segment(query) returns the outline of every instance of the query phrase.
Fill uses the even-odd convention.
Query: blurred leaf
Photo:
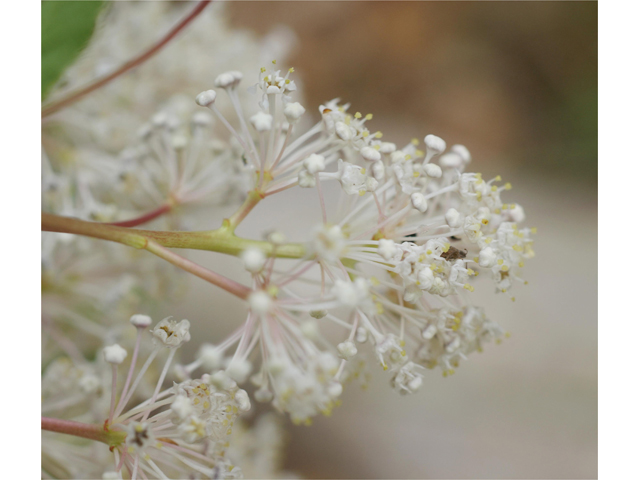
[[[41,3],[41,68],[41,92],[43,100],[65,70],[78,56],[86,46],[94,30],[97,16],[105,2],[101,1],[46,1]]]

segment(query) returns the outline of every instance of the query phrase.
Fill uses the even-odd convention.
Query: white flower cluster
[[[203,478],[240,478],[243,473],[224,456],[232,437],[234,423],[242,413],[249,411],[251,404],[247,394],[222,371],[183,381],[163,390],[162,386],[176,350],[190,339],[189,322],[185,320],[177,322],[167,318],[159,322],[150,330],[156,344],[143,365],[134,376],[137,360],[142,351],[140,342],[151,322],[149,317],[135,314],[130,321],[137,331],[137,339],[125,381],[118,381],[117,371],[129,356],[127,351],[118,344],[109,345],[103,349],[104,364],[97,359],[95,365],[85,361],[78,367],[70,359],[60,359],[52,363],[45,372],[43,383],[43,415],[55,414],[57,418],[71,418],[75,420],[99,420],[105,431],[113,436],[111,461],[101,453],[102,469],[114,472],[116,478],[122,478],[125,469],[132,478],[188,478],[195,472]],[[153,371],[153,360],[164,352],[169,352],[160,374],[155,370],[157,380],[153,392],[132,407],[127,408],[138,392],[143,377]],[[43,448],[60,458],[88,455],[77,447],[63,448],[52,438],[48,438]],[[44,459],[43,469],[55,468]],[[110,364],[113,372],[113,379],[108,373]]]
[[[109,327],[104,319],[130,314],[176,287],[174,266],[162,270],[139,253],[124,254],[111,246],[58,234],[43,238],[43,324],[47,334],[43,357],[49,363],[43,378],[43,414],[101,426],[100,439],[111,446],[111,454],[43,436],[43,470],[56,477],[96,474],[82,458],[94,458],[107,478],[238,478],[243,472],[231,462],[251,449],[258,465],[254,476],[277,476],[274,459],[279,440],[258,442],[268,450],[262,455],[259,446],[233,449],[234,425],[252,405],[247,392],[240,387],[249,381],[255,388],[253,398],[287,414],[294,424],[310,425],[315,414],[330,415],[347,383],[355,379],[367,383],[367,356],[389,373],[391,387],[400,394],[414,393],[422,387],[426,369],[440,368],[447,377],[472,353],[509,335],[474,302],[475,285],[485,277],[501,294],[524,282],[521,269],[534,255],[532,237],[536,229],[524,227],[525,213],[521,205],[503,203],[501,195],[512,188],[499,177],[486,181],[478,173],[465,173],[472,156],[463,145],[448,145],[432,133],[401,148],[369,129],[374,115],[348,112],[350,107],[336,99],[319,106],[319,121],[308,127],[305,119],[312,116],[294,97],[297,91],[292,68],[285,71],[272,64],[260,69],[251,102],[244,97],[243,73],[234,69],[220,74],[195,100],[200,109],[184,123],[188,111],[181,100],[170,100],[139,131],[138,141],[117,154],[91,155],[91,162],[65,161],[59,145],[43,151],[43,210],[124,227],[138,226],[161,217],[170,230],[192,226],[213,205],[238,200],[238,191],[249,192],[243,205],[214,232],[197,232],[206,248],[237,254],[252,280],[248,288],[198,266],[198,274],[247,301],[247,318],[231,335],[215,344],[202,343],[192,363],[172,365],[178,349],[191,340],[190,321],[165,318],[150,329],[152,342],[142,342],[153,321],[146,315],[132,315],[132,328]],[[258,202],[268,203],[272,195],[299,187],[298,196],[317,198],[322,216],[301,243],[289,243],[276,228],[261,241],[235,237],[235,229]],[[324,193],[329,187],[339,192],[338,207],[333,212]],[[174,263],[194,273],[194,263],[183,259]],[[91,363],[82,352],[103,350]],[[178,381],[166,389],[164,381],[172,375]],[[70,130],[73,144],[80,145],[75,128]],[[274,429],[266,423],[264,435],[270,439]],[[140,357],[147,357],[136,374]],[[105,143],[114,131],[100,137]],[[63,352],[68,358],[55,360]]]
[[[241,108],[236,108],[238,130],[218,111],[218,94],[213,89],[200,94],[195,102],[213,111],[237,141],[254,171],[254,189],[264,198],[295,186],[317,189],[323,218],[306,246],[306,256],[290,269],[278,270],[276,258],[267,258],[261,250],[252,247],[242,254],[243,263],[253,277],[254,291],[248,297],[249,315],[242,330],[216,348],[219,355],[239,343],[227,370],[231,376],[242,364],[241,382],[252,368],[248,362],[259,344],[263,363],[251,380],[258,388],[254,397],[259,401],[270,401],[280,411],[288,412],[295,423],[309,423],[313,414],[330,412],[342,390],[342,384],[357,368],[351,365],[362,344],[370,344],[382,368],[390,371],[392,388],[403,394],[417,391],[423,383],[424,368],[440,367],[448,377],[464,358],[490,340],[500,341],[505,332],[470,302],[476,277],[490,277],[500,293],[510,290],[514,282],[525,283],[519,271],[532,256],[532,229],[519,227],[525,216],[520,205],[502,203],[501,193],[512,188],[509,183],[499,186],[500,176],[486,182],[479,173],[463,173],[472,158],[463,145],[455,145],[447,151],[445,141],[434,135],[424,137],[424,150],[416,139],[402,148],[381,140],[381,132],[371,133],[367,126],[373,115],[352,114],[336,100],[320,106],[321,121],[306,131],[297,132],[298,119],[306,110],[291,97],[295,86],[288,73],[284,77],[274,64],[270,71],[260,69],[258,112],[246,120]],[[214,85],[225,90],[232,105],[239,106],[238,89],[243,76],[236,71],[219,75]],[[332,218],[326,207],[321,183],[337,181],[343,193],[339,209]],[[332,323],[347,329],[347,337],[334,348],[320,332],[320,324]],[[309,296],[308,284],[318,286],[315,294]],[[274,252],[280,243],[272,241]]]

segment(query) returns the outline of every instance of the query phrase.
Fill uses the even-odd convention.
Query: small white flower
[[[414,208],[415,208],[422,213],[426,212],[428,207],[428,203],[424,195],[418,192],[411,194],[411,202]]]
[[[378,246],[378,254],[388,261],[392,260],[398,253],[399,255],[399,250],[396,244],[393,240],[385,239],[380,239]]]
[[[337,348],[343,358],[347,359],[351,358],[356,355],[358,351],[355,345],[352,341],[346,341],[338,344]]]
[[[305,168],[310,174],[314,174],[318,172],[324,171],[325,167],[325,160],[324,156],[316,154],[312,154],[303,161],[303,164]]]
[[[381,159],[381,155],[379,151],[374,148],[369,146],[366,146],[361,149],[360,148],[360,153],[364,159],[371,162],[375,162],[380,160]]]
[[[150,326],[152,322],[152,320],[150,316],[139,314],[134,314],[130,319],[130,323],[137,328],[146,328]]]
[[[284,114],[289,124],[294,125],[299,122],[300,119],[305,112],[305,108],[298,102],[293,102],[287,104],[284,109]]]
[[[216,99],[217,94],[216,94],[215,90],[208,90],[204,91],[197,95],[196,102],[199,106],[208,107],[214,103]]]
[[[177,322],[170,317],[167,317],[158,323],[151,331],[151,332],[154,337],[154,342],[159,343],[168,348],[176,348],[189,341],[191,337],[189,332],[190,324],[188,320],[184,319],[179,322]]]
[[[266,260],[266,256],[264,255],[263,251],[257,248],[250,248],[242,252],[241,256],[245,269],[254,274],[260,272],[263,268],[265,264]]]
[[[240,384],[245,382],[251,372],[252,368],[251,364],[248,360],[244,359],[236,359],[230,361],[226,369],[226,372],[229,377],[235,381]]]
[[[426,174],[428,176],[432,178],[441,178],[442,176],[442,171],[441,167],[437,165],[432,163],[428,163],[423,167]]]
[[[305,168],[298,173],[298,185],[302,188],[312,188],[316,186],[316,179],[314,175],[309,173]]]
[[[445,219],[448,225],[452,228],[457,228],[461,227],[464,221],[464,217],[454,208],[450,208],[445,215]]]
[[[224,353],[221,349],[214,345],[207,343],[203,343],[200,347],[196,356],[197,359],[202,362],[203,368],[209,371],[213,371],[217,369],[221,366],[224,357]]]
[[[250,294],[247,300],[252,311],[259,315],[263,315],[269,312],[273,305],[273,300],[271,296],[263,290],[257,290]]]
[[[115,345],[109,346],[104,348],[103,353],[104,351],[104,357],[107,362],[115,365],[120,364],[124,361],[127,355],[127,351],[118,344],[113,344]]]
[[[272,127],[273,121],[273,117],[269,114],[260,111],[254,115],[249,119],[251,124],[255,129],[255,130],[259,132],[263,132],[270,131]]]

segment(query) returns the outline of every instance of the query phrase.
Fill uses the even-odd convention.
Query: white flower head
[[[286,105],[284,109],[284,114],[289,124],[293,125],[297,124],[302,116],[305,112],[305,108],[298,102],[291,102]]]
[[[260,272],[263,268],[266,261],[266,257],[261,249],[255,248],[248,248],[242,252],[241,256],[245,269],[254,274]]]
[[[124,361],[127,355],[127,351],[118,344],[114,344],[103,349],[104,357],[107,362],[115,365],[120,364]]]
[[[251,124],[255,129],[257,131],[262,133],[271,130],[273,123],[273,118],[270,114],[259,111],[249,119]]]
[[[150,326],[152,322],[152,320],[149,316],[141,314],[134,314],[130,319],[130,323],[137,328],[146,328]]]
[[[206,107],[213,105],[216,99],[217,95],[215,90],[208,90],[202,92],[196,96],[196,102],[199,106]]]
[[[158,323],[151,331],[151,332],[154,337],[154,342],[168,348],[176,348],[189,341],[191,337],[189,331],[190,327],[190,323],[188,320],[184,319],[179,322],[177,322],[170,317],[167,317]]]

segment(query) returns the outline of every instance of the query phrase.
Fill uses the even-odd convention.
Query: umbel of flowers
[[[103,188],[84,192],[96,210],[111,206],[116,224],[103,224],[47,215],[42,219],[46,230],[87,235],[146,250],[246,301],[246,317],[233,333],[221,341],[203,344],[193,363],[169,368],[176,348],[189,339],[188,323],[163,320],[152,331],[157,344],[134,381],[132,377],[140,346],[137,339],[129,372],[116,402],[116,367],[128,353],[117,345],[105,348],[105,359],[114,366],[111,408],[105,427],[110,433],[115,471],[158,477],[183,475],[186,469],[199,475],[235,475],[238,471],[224,460],[225,438],[236,416],[249,408],[250,400],[241,386],[252,383],[253,398],[289,415],[294,424],[310,424],[316,414],[330,415],[348,381],[361,376],[366,359],[372,359],[388,374],[392,388],[401,394],[415,393],[422,386],[427,369],[439,368],[444,376],[450,376],[468,356],[490,342],[499,342],[508,334],[486,315],[474,287],[479,281],[492,282],[497,293],[506,294],[523,283],[524,264],[534,256],[532,236],[536,229],[523,226],[524,210],[519,204],[502,202],[502,194],[512,188],[499,177],[486,180],[478,173],[466,172],[472,157],[463,145],[448,145],[432,133],[401,146],[384,140],[382,132],[369,130],[372,114],[350,113],[350,106],[336,99],[321,105],[313,115],[294,99],[293,69],[278,70],[275,60],[269,68],[260,68],[256,83],[249,89],[256,97],[255,110],[246,115],[240,99],[244,74],[234,71],[219,74],[211,89],[198,94],[195,102],[204,109],[194,115],[190,130],[182,127],[179,120],[162,111],[141,131],[140,142],[120,157],[121,172],[113,183],[115,194]],[[290,243],[275,224],[262,241],[238,237],[234,232],[259,202],[269,203],[270,197],[291,188],[319,203],[321,214],[305,242]],[[198,232],[130,229],[169,213],[191,224],[204,211],[195,207],[209,205],[219,188],[248,188],[244,202],[218,229]],[[235,255],[251,275],[250,285],[242,285],[182,257],[169,248],[193,248]],[[124,410],[145,371],[162,348],[170,351],[150,397],[135,407]],[[337,184],[341,193],[335,209],[329,208],[325,192],[329,183]],[[325,334],[331,328],[342,329],[341,340],[332,344]],[[168,372],[181,382],[163,390]],[[228,102],[223,111],[234,111],[234,117],[224,116],[219,102]],[[128,190],[136,201],[123,200]],[[196,371],[206,372],[197,379],[191,378]],[[135,220],[120,220],[133,212]],[[144,213],[155,205],[163,208]]]

